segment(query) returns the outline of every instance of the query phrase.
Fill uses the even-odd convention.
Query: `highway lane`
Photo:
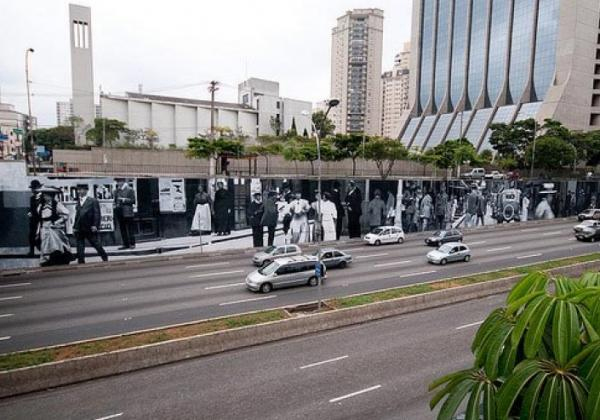
[[[486,298],[321,333],[187,361],[7,399],[0,401],[0,417],[8,419],[97,419],[110,416],[126,419],[166,418],[189,419],[403,419],[419,420],[436,418],[427,406],[431,395],[427,392],[428,383],[441,375],[470,366],[472,359],[469,347],[478,325],[493,309],[503,304],[504,296],[497,295]]]
[[[242,254],[226,261],[216,258],[194,262],[186,261],[146,267],[142,264],[112,268],[97,272],[67,272],[45,276],[20,276],[1,283],[7,288],[0,288],[0,339],[0,353],[120,333],[260,309],[284,306],[313,301],[317,298],[317,289],[305,287],[275,291],[267,296],[248,292],[242,284],[246,274],[253,270],[248,255]],[[422,239],[412,238],[402,245],[390,245],[378,247],[349,246],[356,260],[352,266],[344,270],[329,270],[328,278],[323,287],[323,298],[336,297],[518,265],[528,264],[548,259],[592,252],[600,249],[598,244],[582,243],[571,240],[571,222],[483,232],[472,231],[465,236],[465,243],[472,245],[474,259],[469,263],[450,264],[444,267],[428,265],[423,258],[429,248],[423,246]],[[17,287],[19,283],[31,283]]]

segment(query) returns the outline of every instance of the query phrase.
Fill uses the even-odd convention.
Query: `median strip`
[[[293,313],[293,308],[266,310],[162,328],[32,350],[0,355],[0,396],[6,396],[108,375],[219,352],[339,327],[451,303],[504,292],[521,276],[529,272],[565,268],[564,272],[577,274],[590,269],[597,269],[600,253],[561,259],[468,276],[412,285],[363,294],[327,300],[320,314]],[[57,375],[57,369],[69,372],[66,376]],[[461,286],[481,286],[476,289],[466,289]],[[479,284],[500,280],[498,284]],[[350,312],[346,309],[365,305]],[[449,295],[436,293],[444,290],[448,291]],[[409,297],[418,298],[413,300],[397,299]],[[385,306],[367,304],[382,302]],[[582,263],[593,263],[582,267]],[[33,377],[41,379],[31,382]]]

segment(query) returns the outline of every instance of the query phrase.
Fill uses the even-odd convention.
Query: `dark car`
[[[429,246],[439,246],[445,243],[452,242],[459,242],[463,240],[463,235],[459,230],[455,229],[451,229],[449,230],[441,230],[436,232],[431,236],[425,239],[425,244]]]
[[[590,220],[600,220],[600,209],[589,209],[584,211],[578,215],[578,219],[579,221]]]

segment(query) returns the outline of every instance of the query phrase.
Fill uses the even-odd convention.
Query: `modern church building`
[[[542,122],[546,118],[554,118],[573,130],[600,130],[600,0],[413,0],[413,23],[411,43],[413,47],[411,62],[410,111],[405,114],[400,140],[412,150],[423,150],[462,136],[468,138],[480,152],[489,148],[490,123],[508,123],[529,118]]]

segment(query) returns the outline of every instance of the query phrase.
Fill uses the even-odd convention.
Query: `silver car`
[[[435,264],[445,265],[446,263],[460,261],[468,262],[471,258],[471,251],[467,245],[457,242],[451,242],[443,245],[436,250],[430,251],[427,255],[428,262]]]
[[[252,291],[259,291],[263,293],[268,293],[276,288],[280,288],[301,285],[318,286],[318,279],[316,273],[316,268],[317,258],[313,256],[297,256],[277,259],[273,262],[249,274],[246,279],[246,287]],[[326,268],[321,264],[321,278],[326,279]]]
[[[321,262],[328,268],[344,268],[351,264],[353,260],[352,256],[349,254],[340,250],[333,248],[324,248],[320,250],[321,256]],[[317,256],[319,251],[314,251],[313,256]]]
[[[254,265],[260,267],[265,266],[269,264],[277,258],[288,257],[292,256],[301,255],[302,252],[299,246],[293,244],[291,245],[271,246],[262,251],[255,254],[252,260]]]

